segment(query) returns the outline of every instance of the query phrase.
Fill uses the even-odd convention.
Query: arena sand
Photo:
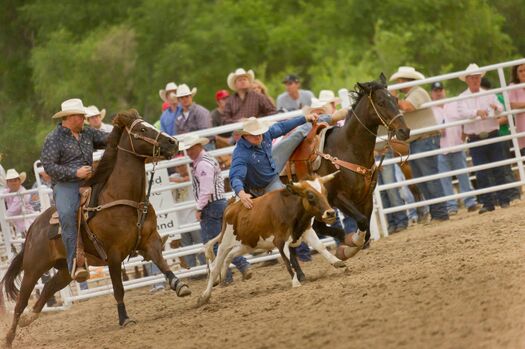
[[[76,304],[68,311],[44,315],[28,328],[20,329],[13,347],[25,348],[316,348],[525,348],[525,228],[524,201],[484,215],[463,212],[444,223],[418,226],[373,243],[372,247],[347,262],[348,271],[335,270],[316,254],[313,262],[302,264],[309,280],[304,286],[293,290],[283,264],[266,267],[255,267],[253,280],[245,282],[238,281],[228,287],[215,289],[209,305],[195,309],[196,299],[204,287],[204,281],[191,281],[192,297],[179,299],[170,291],[152,294],[145,289],[128,292],[125,298],[129,314],[137,321],[136,325],[121,330],[117,325],[116,307],[112,296],[105,296]],[[2,333],[7,330],[5,318],[2,324]]]

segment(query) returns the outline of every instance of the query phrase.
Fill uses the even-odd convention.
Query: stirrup
[[[84,282],[88,280],[90,276],[90,274],[87,268],[87,263],[86,266],[78,266],[77,268],[77,260],[78,259],[74,258],[72,271],[71,274],[71,279],[72,279],[80,283],[80,282]]]

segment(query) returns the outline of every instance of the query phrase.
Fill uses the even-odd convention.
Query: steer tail
[[[227,208],[224,213],[223,218],[222,224],[221,233],[211,240],[208,241],[205,246],[205,254],[206,260],[211,262],[215,259],[215,255],[213,250],[213,246],[217,243],[221,243],[226,227],[227,223],[226,222],[226,216]]]
[[[15,281],[22,270],[23,264],[24,250],[23,247],[21,251],[16,255],[9,266],[6,273],[3,278],[0,285],[0,292],[2,284],[3,285],[8,299],[15,301],[19,293],[19,290],[15,284]]]

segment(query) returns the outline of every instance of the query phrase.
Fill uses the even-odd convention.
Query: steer
[[[301,285],[297,277],[296,266],[290,264],[290,251],[289,246],[297,246],[303,239],[317,250],[336,267],[345,267],[344,262],[328,252],[322,243],[320,243],[311,227],[313,218],[332,225],[336,219],[336,213],[329,205],[326,196],[326,190],[323,183],[332,180],[339,171],[326,176],[287,185],[285,189],[270,192],[253,200],[253,209],[246,209],[240,201],[230,203],[225,210],[221,233],[206,244],[205,251],[208,261],[213,260],[210,267],[207,287],[198,301],[198,305],[203,305],[208,301],[211,295],[212,288],[220,273],[223,279],[233,258],[257,250],[265,250],[269,251],[277,247],[288,271],[292,278],[292,286],[297,287]],[[218,242],[220,243],[215,260],[214,260],[213,246]]]

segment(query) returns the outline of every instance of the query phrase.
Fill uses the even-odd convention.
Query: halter
[[[158,140],[162,132],[155,130],[157,133],[155,139],[148,137],[144,136],[140,134],[133,132],[135,126],[144,122],[142,119],[135,119],[129,128],[126,126],[126,132],[128,133],[129,143],[130,141],[131,150],[123,148],[119,144],[117,147],[118,149],[132,154],[139,157],[149,158],[151,157],[155,158],[159,156],[160,152],[160,146]],[[134,146],[133,138],[135,139],[139,139],[153,145],[152,155],[145,155],[137,153]]]

